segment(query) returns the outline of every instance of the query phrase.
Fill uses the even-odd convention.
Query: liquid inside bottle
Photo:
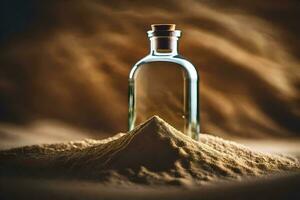
[[[177,42],[180,35],[180,31],[176,31],[174,25],[167,25],[152,25],[152,31],[148,32],[151,43],[151,50],[149,55],[139,61],[132,69],[129,76],[129,117],[128,122],[130,130],[156,114],[165,120],[177,129],[195,139],[198,139],[199,130],[198,79],[198,75],[194,66],[189,62],[177,54]]]

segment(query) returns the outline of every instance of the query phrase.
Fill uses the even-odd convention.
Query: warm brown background
[[[201,131],[223,136],[239,136],[254,137],[277,136],[299,136],[300,98],[300,43],[299,36],[300,2],[296,0],[270,0],[266,1],[256,0],[210,1],[182,0],[136,1],[102,1],[98,0],[82,1],[33,1],[2,1],[1,45],[0,64],[0,131],[4,137],[19,134],[27,134],[34,138],[36,134],[46,134],[46,129],[58,126],[53,137],[62,137],[63,131],[71,137],[77,134],[73,129],[83,129],[92,136],[96,137],[127,130],[127,77],[132,65],[139,59],[148,53],[149,44],[146,33],[152,23],[176,23],[178,28],[184,32],[180,42],[180,52],[196,66],[201,75]]]

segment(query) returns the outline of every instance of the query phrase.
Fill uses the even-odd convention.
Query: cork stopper
[[[171,37],[175,36],[176,37],[180,37],[181,35],[181,31],[175,29],[176,25],[174,24],[152,24],[151,26],[151,30],[147,31],[149,39],[150,38],[155,36],[156,37]]]
[[[151,25],[152,31],[175,31],[175,29],[176,25],[174,24],[153,24]]]

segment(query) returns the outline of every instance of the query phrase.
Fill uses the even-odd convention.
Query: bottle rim
[[[149,38],[154,37],[180,37],[181,35],[181,31],[179,30],[170,31],[162,30],[150,30],[146,32],[148,33],[147,34]]]

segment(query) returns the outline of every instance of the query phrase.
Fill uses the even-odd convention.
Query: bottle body
[[[137,63],[130,72],[129,79],[129,118],[128,122],[129,130],[131,130],[137,125],[154,115],[160,116],[177,129],[195,139],[198,139],[199,129],[199,113],[198,76],[196,69],[191,63],[177,55],[175,56],[157,56],[149,55]]]
[[[182,57],[177,52],[177,42],[181,32],[174,29],[166,29],[170,25],[152,25],[152,31],[148,31],[151,47],[150,54],[139,61],[134,65],[129,75],[129,82],[128,103],[129,107],[128,120],[128,126],[130,131],[135,127],[154,115],[158,115],[180,131],[198,141],[200,129],[199,122],[199,81],[198,74],[195,67],[188,61]]]

